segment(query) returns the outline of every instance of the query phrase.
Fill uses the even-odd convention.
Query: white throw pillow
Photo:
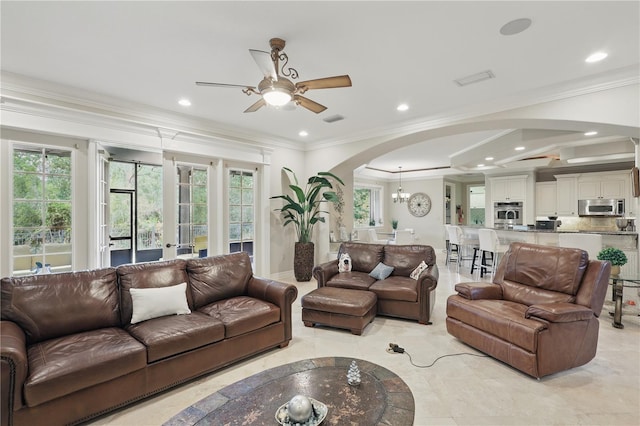
[[[339,264],[338,262],[339,272],[351,272],[352,270],[352,263],[350,255],[347,253],[342,253],[339,258]]]
[[[163,316],[178,314],[190,314],[191,312],[188,306],[186,295],[186,283],[182,283],[177,285],[157,288],[131,288],[130,292],[132,300],[133,310],[131,324],[141,322],[146,320]]]
[[[428,269],[428,266],[423,260],[413,271],[410,275],[410,278],[417,280],[422,272],[426,269]]]

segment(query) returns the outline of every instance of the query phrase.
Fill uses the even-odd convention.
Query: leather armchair
[[[456,293],[447,299],[447,331],[465,343],[490,355],[536,378],[584,365],[596,355],[599,326],[598,318],[602,309],[610,275],[611,263],[588,259],[588,252],[579,249],[544,246],[522,243],[513,243],[501,261],[492,283],[460,283],[455,286]]]

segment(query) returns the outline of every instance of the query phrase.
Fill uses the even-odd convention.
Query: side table
[[[611,275],[610,280],[613,287],[613,300],[615,304],[615,307],[613,315],[614,319],[613,324],[612,322],[613,327],[621,329],[625,327],[622,323],[623,293],[624,288],[640,288],[640,274],[627,274],[623,275],[619,274],[617,275]]]

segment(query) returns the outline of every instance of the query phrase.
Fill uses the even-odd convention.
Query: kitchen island
[[[584,231],[567,229],[563,230],[558,229],[554,230],[529,229],[506,229],[501,227],[499,228],[490,228],[496,231],[501,244],[507,245],[513,242],[523,242],[544,245],[558,246],[558,235],[568,233],[585,233],[598,234],[602,235],[602,243],[603,247],[615,247],[623,250],[628,260],[627,264],[621,267],[622,273],[633,274],[638,274],[639,270],[638,232],[632,231]],[[476,226],[461,226],[466,236],[477,236],[477,230],[483,228]]]

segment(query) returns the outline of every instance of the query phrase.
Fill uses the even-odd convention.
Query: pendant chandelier
[[[394,203],[400,202],[401,203],[407,202],[409,198],[411,193],[403,192],[402,187],[402,168],[403,167],[399,166],[399,186],[397,192],[392,193],[392,198]]]

